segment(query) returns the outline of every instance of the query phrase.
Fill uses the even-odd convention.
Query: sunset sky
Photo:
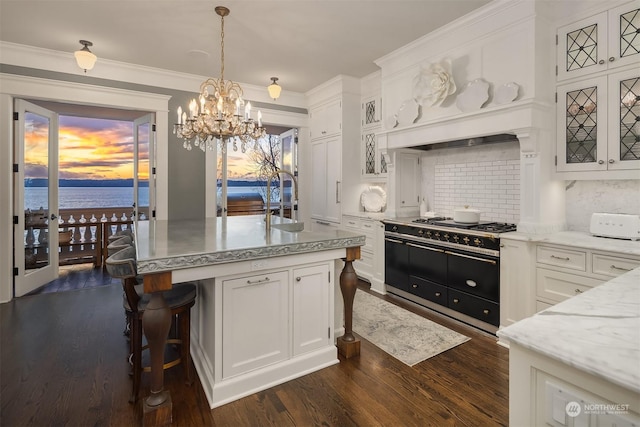
[[[64,179],[121,179],[133,177],[133,122],[63,116],[59,117],[59,178]],[[25,137],[25,178],[46,178],[46,129],[43,122],[38,120],[35,116],[29,114],[26,120],[33,119],[27,126],[27,131]],[[145,160],[141,165],[141,173],[148,177],[148,167],[146,161],[148,155],[146,147],[140,157]],[[141,134],[141,140],[146,140],[149,136]]]
[[[59,179],[125,179],[133,177],[133,122],[65,116],[59,116]],[[25,148],[25,178],[47,178],[47,123],[36,115],[28,113],[26,117]],[[239,147],[236,151],[229,145],[228,152],[228,180],[256,180],[256,167],[251,160],[248,153],[242,153]],[[144,161],[140,166],[140,172],[143,178],[148,177],[148,157],[147,146],[139,155]],[[145,128],[146,133],[140,137],[142,141],[148,139],[148,129]]]

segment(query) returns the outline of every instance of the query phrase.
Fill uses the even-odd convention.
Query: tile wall
[[[442,215],[452,216],[454,209],[467,205],[482,211],[481,220],[515,223],[519,223],[520,211],[520,155],[518,143],[504,143],[481,147],[474,147],[438,150],[430,152],[422,157],[422,183],[423,195],[430,210]]]

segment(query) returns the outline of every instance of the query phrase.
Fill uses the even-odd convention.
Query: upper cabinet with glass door
[[[557,80],[562,81],[616,68],[636,63],[640,60],[640,8],[637,0],[559,28],[557,34]]]
[[[381,99],[377,94],[376,96],[363,97],[361,105],[361,149],[362,177],[369,179],[381,179],[385,177],[387,173],[387,164],[378,144],[376,135],[381,129]]]
[[[564,179],[640,179],[640,69],[633,68],[590,79],[582,80],[558,87],[557,146],[557,171],[565,174]]]

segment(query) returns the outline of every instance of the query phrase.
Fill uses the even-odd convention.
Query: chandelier
[[[257,115],[257,122],[252,119],[250,102],[245,103],[242,97],[243,91],[238,83],[224,79],[224,17],[229,15],[229,9],[222,6],[216,6],[215,11],[221,18],[221,66],[220,79],[210,78],[201,84],[198,100],[192,99],[188,107],[188,112],[179,107],[177,111],[179,121],[174,126],[173,132],[178,138],[183,140],[183,147],[191,151],[194,145],[203,151],[207,149],[212,150],[217,142],[222,152],[226,152],[228,142],[233,144],[234,152],[238,149],[238,142],[240,142],[242,152],[246,152],[247,144],[265,136],[266,131],[261,122],[261,111]]]

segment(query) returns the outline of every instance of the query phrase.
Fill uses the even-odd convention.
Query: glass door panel
[[[134,120],[134,183],[133,218],[139,220],[146,220],[154,216],[155,206],[155,159],[154,155],[155,151],[155,145],[154,114],[149,114]]]
[[[14,266],[18,273],[15,277],[15,296],[22,296],[53,280],[58,277],[59,244],[58,223],[58,117],[56,113],[22,100],[15,100],[15,110],[18,115],[15,131],[16,158],[14,163],[19,165],[15,182],[14,212],[18,220],[15,228],[14,245]]]

